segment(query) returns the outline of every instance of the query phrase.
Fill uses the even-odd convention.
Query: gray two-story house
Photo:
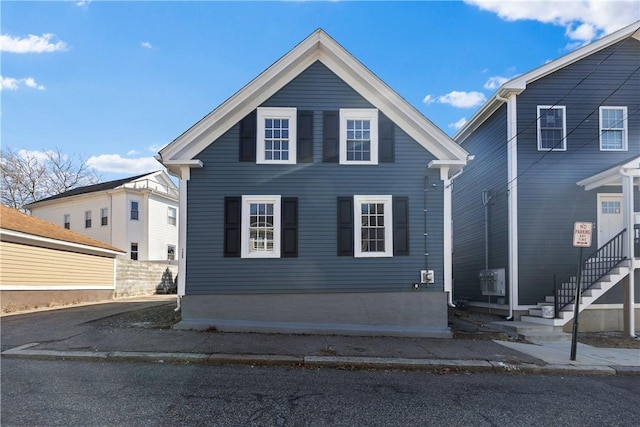
[[[178,328],[254,331],[429,336],[448,336],[447,307],[451,300],[451,183],[468,161],[466,152],[325,33],[317,30],[220,106],[159,152],[159,160],[180,179],[180,271],[178,288],[183,316]]]
[[[453,138],[476,158],[454,184],[454,298],[476,305],[505,310],[510,318],[545,324],[556,326],[568,325],[572,318],[580,248],[573,246],[575,222],[592,223],[592,247],[583,248],[585,262],[581,282],[584,289],[581,309],[581,330],[625,329],[633,334],[639,320],[637,314],[640,295],[638,245],[640,214],[640,197],[638,188],[640,176],[640,22],[627,27],[505,83]],[[487,277],[503,277],[501,271],[504,275],[504,290],[486,283]]]

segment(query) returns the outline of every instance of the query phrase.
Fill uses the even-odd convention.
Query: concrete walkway
[[[569,360],[570,342],[548,342],[529,344],[505,340],[412,338],[236,333],[185,331],[146,328],[135,322],[126,323],[118,320],[150,308],[175,304],[170,297],[153,297],[56,310],[36,312],[2,317],[1,339],[2,357],[65,360],[126,361],[165,363],[184,363],[235,364],[382,369],[409,369],[440,372],[508,372],[595,375],[640,375],[640,350],[604,349],[579,344],[575,363]]]

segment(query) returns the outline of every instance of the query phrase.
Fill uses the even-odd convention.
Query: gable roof
[[[469,136],[502,105],[507,97],[513,94],[517,95],[526,89],[527,85],[589,56],[610,46],[626,39],[633,38],[640,41],[640,20],[630,25],[569,53],[553,61],[547,63],[531,71],[510,80],[503,84],[496,92],[455,135],[454,139],[460,144]]]
[[[25,206],[26,208],[35,207],[41,203],[63,198],[86,194],[97,192],[112,190],[116,189],[128,183],[143,179],[144,178],[159,175],[166,175],[165,171],[159,170],[152,172],[116,180],[75,188],[31,203]],[[166,179],[167,182],[177,190],[177,188],[170,179]]]
[[[177,138],[159,152],[159,160],[174,174],[181,176],[180,166],[202,166],[195,157],[204,149],[311,65],[317,61],[321,62],[374,106],[381,111],[410,136],[436,157],[439,162],[450,162],[457,167],[463,166],[466,162],[468,154],[447,135],[376,76],[327,34],[322,29],[318,29],[235,94]]]
[[[9,240],[14,241],[21,236],[20,243],[25,243],[25,235],[36,236],[43,239],[38,239],[42,244],[37,246],[42,246],[53,247],[49,244],[44,244],[46,240],[51,239],[55,241],[50,243],[62,242],[71,244],[78,247],[83,247],[87,249],[99,249],[104,253],[109,253],[113,255],[124,253],[124,251],[96,240],[41,219],[21,212],[15,209],[0,204],[0,228],[3,232],[2,240]],[[13,238],[7,238],[7,234],[11,234]]]

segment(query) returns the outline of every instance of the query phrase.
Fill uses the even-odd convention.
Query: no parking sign
[[[590,222],[575,222],[574,226],[573,243],[573,247],[590,247],[592,240],[592,232],[593,224]]]

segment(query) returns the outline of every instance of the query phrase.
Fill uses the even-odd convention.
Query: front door
[[[598,231],[598,247],[601,247],[612,238],[622,231],[623,227],[622,198],[622,194],[598,194],[598,223],[597,227]]]

